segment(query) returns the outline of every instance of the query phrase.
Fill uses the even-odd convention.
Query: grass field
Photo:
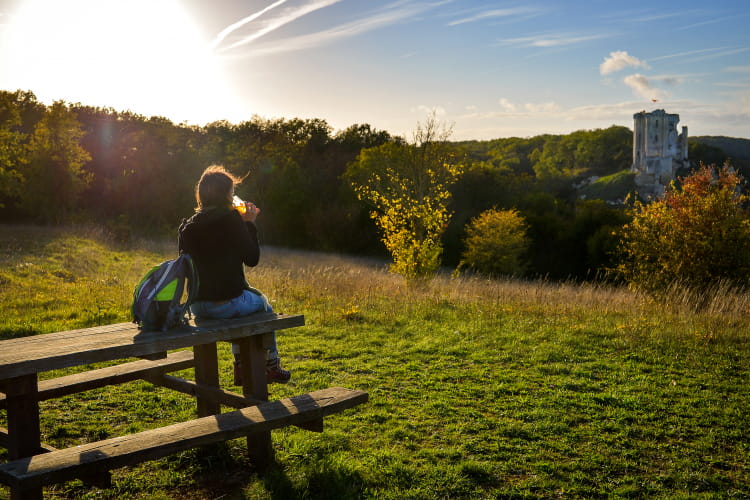
[[[670,306],[655,305],[626,290],[599,286],[439,277],[422,288],[408,288],[380,262],[321,254],[265,249],[260,266],[247,272],[250,283],[268,294],[276,311],[305,314],[307,326],[280,333],[279,345],[284,362],[294,375],[289,386],[271,386],[274,399],[335,385],[368,391],[369,403],[327,419],[325,433],[316,434],[293,428],[274,431],[275,464],[264,476],[255,475],[244,456],[242,439],[202,452],[193,451],[114,472],[112,490],[90,488],[77,481],[45,489],[50,498],[151,498],[162,499],[237,498],[319,499],[548,498],[750,498],[750,321],[747,316],[750,297],[714,290],[705,310],[696,313],[677,291]],[[174,255],[175,241],[134,243],[128,249],[113,244],[97,230],[0,226],[0,338],[127,321],[133,286],[148,267]],[[193,418],[195,409],[192,399],[140,381],[41,403],[43,440],[59,448]],[[223,386],[232,389],[229,346],[221,346]],[[0,488],[0,498],[9,498],[8,488]]]

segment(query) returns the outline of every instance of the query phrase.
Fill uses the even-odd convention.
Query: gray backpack
[[[182,253],[177,259],[165,261],[149,270],[135,288],[131,308],[132,319],[142,330],[159,330],[164,331],[187,323],[187,317],[190,305],[194,300],[198,290],[199,283],[197,270],[190,256]],[[182,298],[187,286],[187,299],[182,303]]]

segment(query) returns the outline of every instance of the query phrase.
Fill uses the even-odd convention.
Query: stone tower
[[[687,127],[683,126],[681,134],[677,134],[678,114],[668,114],[663,110],[655,110],[650,113],[644,111],[634,114],[633,162],[631,170],[636,173],[635,182],[640,194],[644,196],[658,196],[664,192],[665,188],[675,177],[675,172],[679,167],[688,167],[688,138]]]

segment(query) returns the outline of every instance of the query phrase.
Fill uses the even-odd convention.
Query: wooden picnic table
[[[243,436],[248,436],[248,452],[254,465],[264,468],[272,458],[270,429],[293,424],[313,431],[322,431],[323,417],[367,401],[367,393],[340,388],[331,388],[275,402],[268,402],[263,337],[276,331],[304,325],[304,316],[272,313],[260,313],[231,320],[207,320],[166,331],[141,331],[132,322],[25,337],[0,341],[0,394],[0,407],[7,411],[7,429],[0,428],[0,445],[7,448],[10,462],[0,465],[0,482],[10,485],[12,499],[42,498],[42,485],[82,477],[100,477],[111,469],[152,459],[193,447]],[[196,396],[198,419],[144,432],[61,450],[57,450],[41,441],[39,401],[138,379]],[[239,344],[242,373],[242,395],[220,388],[217,344],[221,340]],[[143,358],[40,382],[38,374],[48,371],[129,358]],[[167,373],[194,366],[195,381],[186,380]],[[239,409],[221,415],[221,405]]]

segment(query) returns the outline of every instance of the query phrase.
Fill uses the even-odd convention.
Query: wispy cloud
[[[514,112],[517,110],[517,106],[508,99],[504,97],[499,100],[499,102],[500,106],[506,111],[510,112]]]
[[[725,87],[730,88],[745,89],[750,88],[750,82],[720,82],[715,84],[718,87]]]
[[[603,38],[607,35],[598,34],[584,35],[580,34],[560,33],[556,34],[543,34],[532,36],[507,39],[503,39],[498,42],[503,44],[521,47],[533,47],[540,48],[555,47],[571,45]]]
[[[631,22],[640,23],[654,22],[658,21],[662,21],[675,18],[684,17],[686,13],[678,10],[678,11],[669,12],[649,13],[634,17],[630,19]]]
[[[447,115],[447,112],[445,108],[441,106],[436,106],[418,105],[417,107],[411,108],[411,112],[417,112],[421,114],[433,114],[441,117]]]
[[[258,56],[307,49],[319,46],[336,40],[353,36],[413,18],[424,12],[449,3],[455,0],[443,0],[431,2],[411,2],[400,0],[383,7],[361,18],[339,25],[307,34],[295,36],[262,45],[253,44],[252,51],[244,55]],[[307,14],[343,1],[344,0],[315,0],[290,8],[284,9],[280,14],[265,21],[261,27],[245,35],[241,39],[219,49],[225,51],[247,45],[291,22]],[[278,0],[274,4],[225,28],[216,38],[220,42],[229,34],[256,20],[274,8],[289,0]]]
[[[649,9],[638,9],[634,10],[618,11],[608,13],[599,14],[601,18],[611,21],[630,24],[640,24],[656,22],[662,23],[671,19],[686,18],[691,16],[702,18],[707,15],[707,11],[702,9],[685,10],[673,9],[668,12]]]
[[[581,121],[595,120],[620,121],[625,117],[631,117],[635,111],[643,109],[644,104],[642,100],[634,100],[615,103],[587,105],[575,107],[566,111],[566,116],[568,120]],[[669,105],[674,105],[675,109],[679,109],[681,114],[689,112],[691,113],[700,112],[706,113],[711,112],[717,112],[714,106],[684,100],[678,101],[671,101]]]
[[[750,65],[746,66],[731,66],[724,69],[725,71],[734,72],[746,73],[750,73]]]
[[[228,26],[219,33],[211,43],[211,47],[213,48],[219,45],[228,35],[260,17],[271,10],[287,2],[289,0],[278,0],[267,7]]]
[[[701,21],[696,23],[686,25],[675,28],[675,31],[687,30],[695,28],[718,23],[730,20],[734,21],[739,17],[746,17],[750,14],[744,13],[735,13],[734,15],[728,16],[706,20]]]
[[[733,55],[750,51],[750,47],[739,47],[735,48],[729,49],[717,52],[713,54],[707,55],[700,57],[694,58],[689,62],[697,62],[705,60],[723,57]]]
[[[726,49],[727,47],[718,47],[713,48],[709,48],[692,51],[681,52],[673,54],[671,54],[655,57],[650,59],[651,62],[656,61],[674,58],[684,57],[689,56],[708,53]]]
[[[339,3],[341,0],[316,0],[311,2],[306,2],[294,8],[287,9],[282,11],[281,15],[266,21],[262,27],[241,38],[241,39],[221,48],[221,50],[228,50],[245,45],[267,34],[272,32],[285,25],[299,18],[323,8]],[[265,8],[232,24],[220,32],[215,39],[212,46],[217,47],[229,34],[234,32],[249,23],[256,20],[277,7],[287,2],[287,0],[277,0],[276,2]]]
[[[527,103],[523,106],[528,112],[533,113],[554,113],[560,111],[561,107],[557,103],[553,101],[547,101],[549,102],[533,103]]]
[[[642,67],[648,69],[649,67],[647,63],[634,56],[629,55],[626,51],[616,51],[611,53],[600,65],[600,74],[605,75],[613,73],[629,67]]]
[[[476,106],[467,107],[467,114],[462,115],[462,118],[487,119],[502,118],[527,118],[533,115],[560,116],[559,114],[562,110],[561,106],[557,103],[553,101],[543,102],[537,102],[515,103],[504,97],[498,100],[501,110],[479,111]]]
[[[645,99],[656,99],[660,100],[668,96],[664,91],[663,91],[653,86],[651,80],[645,76],[639,73],[625,77],[624,82],[627,86],[631,88],[635,94]]]
[[[677,58],[689,58],[689,63],[726,56],[744,52],[750,51],[750,47],[715,47],[705,49],[683,52],[661,56],[649,59],[652,62],[666,59]],[[691,56],[699,56],[697,57],[689,57]]]
[[[448,26],[453,26],[480,21],[490,19],[504,18],[509,17],[537,13],[538,9],[527,7],[515,7],[517,8],[497,9],[484,11],[448,23]]]

